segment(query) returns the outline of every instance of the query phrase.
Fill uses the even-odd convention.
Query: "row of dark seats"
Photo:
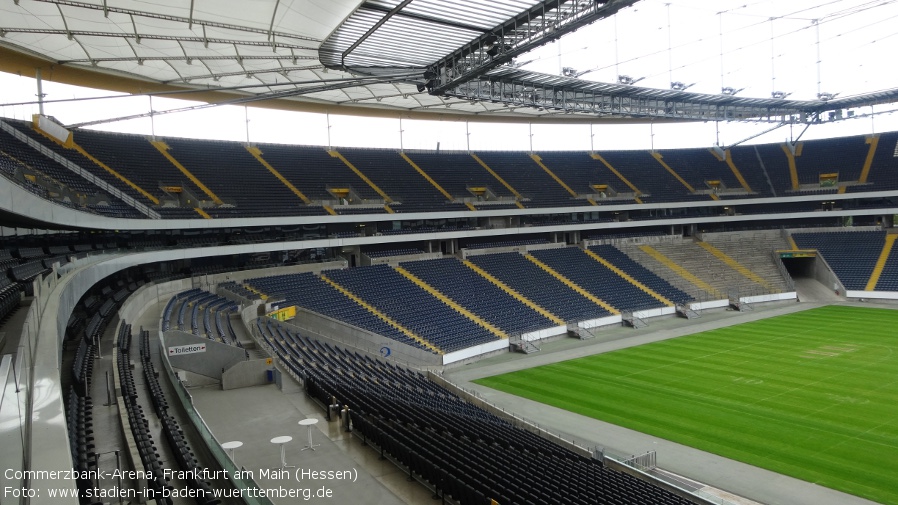
[[[66,421],[69,437],[70,447],[74,468],[77,472],[76,485],[79,490],[79,497],[88,497],[87,490],[94,487],[94,482],[90,479],[84,478],[97,469],[98,465],[98,457],[95,449],[92,410],[92,399],[88,396],[80,396],[72,386],[66,398]]]
[[[178,422],[168,411],[169,405],[158,379],[158,374],[155,369],[151,356],[148,330],[143,330],[140,335],[140,357],[146,385],[149,390],[150,397],[156,413],[162,424],[162,429],[178,463],[179,467],[190,475],[203,475],[203,468],[197,460]],[[197,477],[184,478],[186,484],[192,489],[197,491],[195,499],[198,505],[213,505],[221,502],[214,497],[209,481]]]
[[[251,300],[257,300],[262,298],[257,294],[247,289],[242,285],[234,281],[227,281],[218,285],[219,288],[244,298]]]
[[[542,152],[539,164],[526,152],[483,152],[478,155],[492,169],[489,173],[468,153],[399,152],[388,149],[341,149],[344,156],[398,203],[392,207],[395,212],[432,212],[467,210],[457,199],[471,197],[470,186],[489,187],[498,197],[515,198],[507,184],[524,197],[520,201],[528,208],[585,205],[587,196],[598,204],[620,201],[594,189],[600,183],[625,194],[633,192],[620,176],[638,188],[642,202],[710,201],[711,181],[720,181],[727,187],[717,193],[733,199],[789,195],[792,189],[788,159],[780,143],[755,146],[737,146],[730,149],[732,162],[742,174],[739,178],[719,156],[706,149],[678,149],[661,152],[639,151],[605,151],[600,162],[585,152]],[[245,149],[242,143],[166,138],[170,153],[229,206],[206,208],[213,217],[292,215],[324,215],[322,205],[305,205]],[[203,196],[204,192],[188,180],[142,136],[78,131],[75,140],[144,190],[165,198],[161,186],[177,185]],[[313,199],[332,199],[328,186],[352,187],[363,200],[381,197],[365,181],[322,148],[264,144],[258,146],[269,163]],[[822,173],[837,172],[840,181],[856,181],[870,151],[865,135],[804,142],[793,161],[801,184],[816,186]],[[20,169],[38,170],[80,194],[99,194],[101,190],[5,132],[0,132],[0,146],[22,160]],[[28,137],[72,161],[139,201],[147,202],[146,197],[78,153],[63,148],[32,129],[29,123],[9,120],[9,124]],[[895,186],[889,175],[891,151],[881,145],[873,155],[867,185],[881,191]],[[111,196],[105,206],[92,205],[96,212],[125,217],[143,217]],[[454,198],[448,199],[401,158],[400,154],[410,157]],[[189,209],[160,207],[164,218],[201,218]],[[895,146],[896,132],[881,134],[879,144]],[[358,209],[341,207],[340,213],[355,213]],[[557,179],[543,170],[542,166],[550,168]]]
[[[242,344],[237,337],[230,320],[230,315],[238,310],[238,304],[228,299],[197,288],[194,288],[177,294],[169,299],[163,311],[161,327],[164,332],[172,328],[172,319],[176,307],[178,311],[176,329],[189,332],[197,336],[204,336],[212,340],[243,348]],[[189,324],[187,322],[187,313],[189,309],[191,314]]]
[[[91,340],[85,339],[81,339],[75,354],[72,367],[72,374],[73,386],[78,394],[83,397],[89,396],[96,349]]]
[[[394,249],[378,250],[366,251],[365,254],[371,258],[377,258],[395,256],[402,256],[424,254],[424,250],[413,248],[396,248]]]
[[[166,477],[165,466],[155,444],[150,428],[150,424],[138,400],[138,393],[136,384],[134,380],[130,357],[131,329],[130,325],[122,321],[119,332],[117,360],[123,401],[125,405],[132,436],[145,471],[151,476],[147,481],[151,494],[150,498],[156,499],[157,504],[172,505],[171,493],[175,488]]]
[[[597,459],[583,456],[527,430],[523,430],[461,399],[417,372],[299,335],[269,319],[257,323],[264,342],[292,374],[302,379],[308,393],[324,405],[348,409],[352,429],[358,431],[365,442],[396,463],[409,475],[425,482],[434,492],[434,497],[464,505],[485,505],[489,503],[546,505],[560,503],[633,505],[638,504],[685,505],[691,502],[651,483],[606,467]]]

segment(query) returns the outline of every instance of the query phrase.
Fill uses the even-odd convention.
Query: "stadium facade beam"
[[[855,96],[841,100],[824,101],[820,100],[804,101],[767,98],[750,98],[696,93],[680,90],[664,90],[590,81],[504,67],[491,71],[482,77],[464,82],[445,91],[442,95],[470,102],[490,102],[518,108],[527,107],[548,113],[581,114],[597,117],[618,117],[688,121],[748,121],[774,123],[796,123],[811,124],[824,122],[830,113],[834,114],[830,120],[841,119],[843,109],[868,105],[894,99],[898,90],[890,90]]]

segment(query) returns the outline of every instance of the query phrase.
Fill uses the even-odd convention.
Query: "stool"
[[[221,448],[228,450],[233,463],[236,465],[235,453],[235,449],[241,447],[244,443],[240,441],[230,441],[221,444]]]
[[[308,426],[308,445],[300,450],[304,451],[308,449],[313,450],[321,444],[313,444],[312,435],[312,427],[319,422],[317,418],[308,418],[299,421],[298,424],[301,426]]]
[[[285,444],[293,440],[291,436],[278,436],[280,437],[275,437],[270,440],[271,443],[280,445],[281,469],[288,468],[296,468],[292,465],[287,465],[285,455]]]

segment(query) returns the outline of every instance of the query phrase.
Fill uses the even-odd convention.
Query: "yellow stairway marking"
[[[663,161],[663,157],[661,153],[653,151],[649,154],[654,158],[672,175],[691,193],[695,193],[695,189],[688,183],[665,162]]]
[[[497,326],[489,322],[460,305],[434,287],[420,279],[416,275],[401,267],[392,267],[407,279],[415,283],[417,286],[431,294],[433,297],[449,306],[455,311],[481,326],[494,335],[502,339],[507,339],[508,335]]]
[[[223,201],[218,197],[184,166],[179,162],[168,152],[169,146],[162,141],[149,141],[153,146],[190,180],[198,187],[218,205],[223,204]]]
[[[475,206],[470,202],[466,202],[466,205],[470,210],[475,211],[477,210]]]
[[[795,157],[790,149],[787,144],[783,143],[781,146],[787,158],[789,168],[792,187],[793,190],[798,190],[800,185],[798,178]],[[796,155],[799,155],[800,151],[799,151],[798,147],[802,145],[800,142],[796,146]]]
[[[866,183],[878,144],[879,138],[879,134],[866,136],[865,142],[870,146],[863,166],[862,171],[857,182]]]
[[[725,161],[740,184],[744,188],[747,193],[752,191],[749,185],[740,172],[733,161],[732,156],[730,149],[725,149]]]
[[[311,203],[311,200],[298,189],[277,170],[263,158],[261,150],[254,146],[246,146],[247,151],[279,180],[286,186],[307,205]]]
[[[468,260],[464,260],[463,264],[473,270],[486,279],[522,303],[558,325],[566,325],[565,321],[530,300],[503,282]]]
[[[392,214],[396,212],[388,205],[384,205],[384,208],[386,212]]]
[[[212,219],[212,217],[206,212],[201,208],[197,207],[193,209],[201,216],[206,219]]]
[[[70,149],[72,148],[112,175],[117,178],[136,191],[144,196],[153,203],[158,205],[160,200],[146,191],[101,161],[90,154],[82,147],[73,141],[72,140]]]
[[[712,193],[710,193],[709,196],[714,200],[719,200],[719,198],[716,194]]]
[[[846,193],[847,188],[848,187],[843,185],[839,187],[837,192],[838,194],[842,194]]]
[[[638,248],[653,258],[669,268],[678,275],[691,283],[697,287],[707,292],[718,299],[727,298],[715,288],[673,261],[660,252],[648,245],[642,245]]]
[[[327,205],[324,205],[322,206],[326,212],[331,215],[338,215],[338,214],[331,206]]]
[[[790,233],[788,236],[788,241],[790,245],[792,250],[798,250],[799,248],[792,235]]]
[[[495,172],[483,161],[475,154],[471,152],[471,156],[489,173],[512,193],[519,200],[523,198],[514,188]],[[520,205],[518,201],[518,205],[522,208],[524,207]]]
[[[892,249],[895,241],[898,235],[894,234],[890,234],[886,236],[884,245],[876,264],[866,285],[865,290],[868,291],[873,291],[876,286]]]
[[[669,306],[674,306],[674,303],[645,285],[594,252],[588,249],[581,249],[589,256],[611,270],[616,274],[629,282],[638,288],[656,299],[662,303]]]
[[[393,268],[399,273],[414,283],[451,308],[490,332],[500,339],[509,339],[508,335],[499,328],[471,312],[451,299],[441,292],[399,265]]]
[[[357,168],[347,159],[342,154],[335,150],[327,151],[330,156],[340,159],[348,167],[384,199],[387,204],[394,202],[391,198]]]
[[[377,317],[407,336],[412,339],[431,350],[439,354],[444,354],[444,351],[433,344],[396,321],[378,309],[369,304],[355,294],[322,273],[318,276],[324,281],[336,289],[345,296],[361,306]]]
[[[242,284],[242,286],[246,288],[248,290],[260,296],[260,298],[264,301],[268,301],[266,300],[270,297],[268,295],[257,289],[251,285],[249,284]]]
[[[637,196],[643,193],[607,161],[603,157],[596,153],[590,153],[590,157],[601,162],[617,177],[632,190],[637,194],[636,200],[639,204],[643,202]]]
[[[450,201],[454,200],[453,196],[449,193],[443,188],[434,180],[410,158],[403,152],[400,152],[400,156],[406,161],[423,177],[434,187],[441,193]]]
[[[697,242],[698,245],[729,266],[745,277],[763,286],[769,290],[779,293],[779,289],[769,283],[764,279],[742,265],[737,261],[709,243],[705,242]]]
[[[618,310],[578,285],[546,264],[542,262],[530,254],[526,254],[525,257],[545,271],[560,281],[579,294],[613,314],[621,314]]]
[[[532,160],[539,166],[553,179],[567,191],[571,196],[576,197],[577,193],[573,190],[565,183],[544,164],[541,157],[534,153],[528,154]]]

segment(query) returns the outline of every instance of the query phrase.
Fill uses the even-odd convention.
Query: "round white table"
[[[308,445],[300,450],[304,451],[308,449],[313,450],[321,444],[313,444],[312,433],[312,427],[320,421],[316,418],[308,418],[299,421],[298,424],[301,426],[307,426],[308,430]]]
[[[296,468],[292,465],[287,465],[285,455],[285,444],[291,441],[293,437],[289,436],[279,436],[271,439],[270,441],[272,444],[276,444],[280,445],[281,469],[288,468]]]
[[[241,447],[244,443],[241,441],[227,441],[229,442],[222,443],[221,446],[224,449],[229,451],[232,461],[236,465],[235,453],[235,449]]]

